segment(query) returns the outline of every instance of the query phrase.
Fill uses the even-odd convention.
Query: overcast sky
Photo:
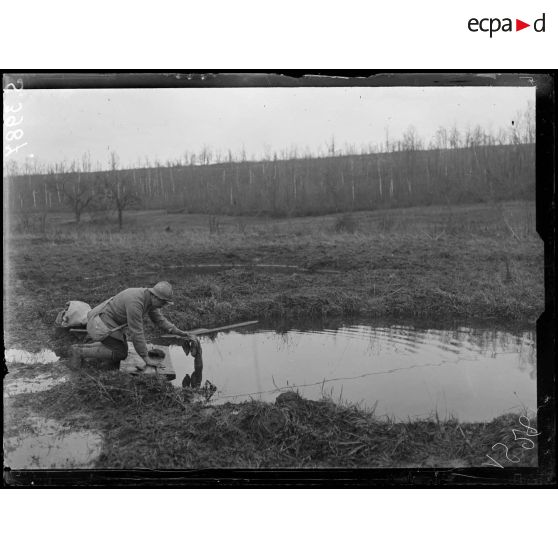
[[[44,163],[75,160],[89,150],[93,162],[100,161],[105,167],[110,149],[116,151],[124,165],[133,165],[140,159],[165,161],[183,156],[185,151],[198,153],[206,145],[225,154],[229,148],[237,156],[244,147],[249,158],[259,158],[267,151],[273,153],[295,146],[300,151],[325,152],[329,139],[334,135],[337,148],[347,144],[362,145],[384,143],[387,129],[391,140],[398,139],[411,124],[427,143],[440,125],[449,128],[455,125],[462,131],[480,125],[487,131],[509,126],[518,112],[526,109],[528,101],[535,101],[535,89],[526,87],[368,88],[348,88],[248,88],[226,89],[120,89],[98,90],[30,90],[19,92],[5,91],[5,103],[16,105],[21,101],[22,128],[27,145],[11,156],[19,162],[36,158]]]

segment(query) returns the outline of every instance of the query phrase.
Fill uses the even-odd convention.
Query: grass
[[[516,415],[506,415],[486,423],[461,424],[454,420],[439,421],[435,416],[427,420],[400,422],[377,418],[373,412],[347,405],[341,406],[330,400],[308,401],[293,392],[283,393],[274,404],[253,401],[239,405],[227,404],[214,407],[188,403],[188,393],[175,390],[168,383],[151,378],[133,379],[116,371],[92,369],[70,374],[70,381],[43,392],[18,396],[16,405],[42,413],[75,429],[96,429],[105,433],[103,450],[96,466],[122,468],[164,468],[341,467],[456,467],[481,466],[487,461],[487,451],[497,442],[506,443],[510,449],[509,457],[518,463],[509,462],[495,450],[491,454],[506,466],[537,466],[536,437],[532,437],[533,447],[527,450],[513,440],[512,428],[522,428]],[[530,426],[537,427],[533,418]]]
[[[5,346],[35,351],[48,346],[65,358],[71,339],[67,334],[53,331],[54,318],[68,299],[84,300],[93,305],[126,287],[148,285],[165,278],[175,286],[176,304],[164,312],[182,329],[217,326],[250,319],[314,316],[351,316],[452,319],[491,318],[533,325],[543,308],[543,247],[534,230],[534,207],[525,201],[496,206],[487,205],[415,208],[269,221],[257,218],[220,217],[218,232],[210,232],[207,216],[153,212],[126,214],[124,231],[116,232],[114,223],[85,223],[77,230],[64,215],[50,217],[44,234],[18,233],[9,236],[5,268],[4,315]],[[189,403],[185,394],[153,381],[131,379],[110,371],[89,370],[87,374],[68,373],[71,380],[46,392],[16,396],[16,404],[78,427],[98,427],[106,439],[99,467],[316,467],[463,466],[485,462],[488,447],[508,439],[519,417],[508,414],[489,423],[462,424],[434,419],[404,423],[378,419],[372,412],[326,400],[318,402],[301,400],[272,404],[256,402],[212,407]],[[532,464],[537,452],[522,450],[521,464]],[[205,264],[222,264],[223,269],[194,267]]]
[[[28,335],[18,336],[18,330],[38,323],[49,328],[57,312],[70,297],[94,304],[128,286],[149,285],[163,278],[173,283],[178,303],[167,313],[183,328],[219,326],[228,321],[281,316],[338,316],[358,313],[370,316],[478,318],[488,317],[535,323],[543,308],[543,246],[530,223],[533,207],[517,202],[498,210],[486,205],[448,208],[427,208],[355,213],[351,220],[355,233],[335,232],[338,216],[271,221],[253,220],[241,234],[233,218],[223,218],[221,234],[210,234],[203,217],[157,212],[129,217],[128,230],[120,234],[100,228],[67,231],[62,224],[45,236],[18,235],[10,238],[7,266],[9,293],[6,310],[9,315],[8,344],[28,342]],[[222,264],[224,268],[203,271],[196,267],[205,264]],[[267,264],[297,265],[299,269],[263,267]],[[514,235],[499,217],[503,210]],[[382,232],[387,218],[391,223],[389,232]],[[167,234],[162,226],[168,222],[173,232]]]

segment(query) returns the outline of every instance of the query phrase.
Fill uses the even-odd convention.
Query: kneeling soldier
[[[163,316],[161,308],[168,304],[172,304],[172,287],[167,281],[161,281],[151,288],[130,288],[126,289],[95,307],[88,313],[87,332],[94,342],[89,344],[73,345],[71,349],[70,364],[71,368],[78,368],[81,364],[83,358],[92,358],[110,360],[117,364],[128,356],[127,338],[123,330],[127,326],[128,334],[138,355],[143,358],[145,365],[155,366],[159,363],[149,357],[144,333],[143,322],[144,315],[148,315],[152,322],[168,333],[182,336],[188,339],[196,339],[178,328]]]

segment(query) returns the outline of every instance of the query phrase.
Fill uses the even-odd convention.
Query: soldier
[[[144,333],[143,320],[146,314],[157,325],[167,333],[179,335],[198,344],[197,339],[177,327],[164,317],[161,310],[165,305],[172,304],[173,289],[167,281],[161,281],[151,288],[130,288],[126,289],[92,309],[87,316],[87,331],[94,343],[71,346],[70,365],[74,369],[80,366],[83,358],[93,358],[112,361],[116,364],[127,357],[128,351],[127,336],[128,335],[138,355],[143,359],[146,366],[157,366],[158,363],[149,357]],[[123,331],[126,326],[127,334]]]

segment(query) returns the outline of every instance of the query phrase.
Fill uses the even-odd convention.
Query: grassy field
[[[279,220],[221,217],[209,221],[207,216],[153,211],[126,214],[122,233],[112,221],[90,220],[76,229],[67,214],[51,216],[43,232],[18,229],[18,216],[11,217],[5,263],[4,316],[5,346],[33,351],[49,346],[63,357],[61,368],[71,340],[53,329],[54,318],[68,299],[83,300],[94,305],[128,286],[146,286],[163,279],[174,284],[176,304],[164,312],[182,329],[217,326],[236,321],[269,317],[357,315],[375,317],[494,318],[533,326],[543,307],[543,247],[534,229],[534,205],[525,201],[497,205],[427,207]],[[141,404],[119,396],[100,397],[97,384],[88,385],[86,376],[70,374],[71,381],[42,394],[18,395],[18,404],[68,421],[93,423],[106,435],[100,466],[195,466],[394,466],[411,463],[425,465],[434,454],[437,463],[476,463],[481,454],[466,429],[429,421],[371,427],[374,417],[356,409],[335,407],[331,402],[304,402],[293,407],[252,403],[215,409],[186,404],[165,391],[168,386],[146,385]],[[106,393],[112,388],[130,389],[129,380],[109,371],[100,372]],[[504,417],[486,430],[491,437],[513,419]],[[270,447],[270,432],[277,441]],[[361,446],[351,443],[362,439]]]

